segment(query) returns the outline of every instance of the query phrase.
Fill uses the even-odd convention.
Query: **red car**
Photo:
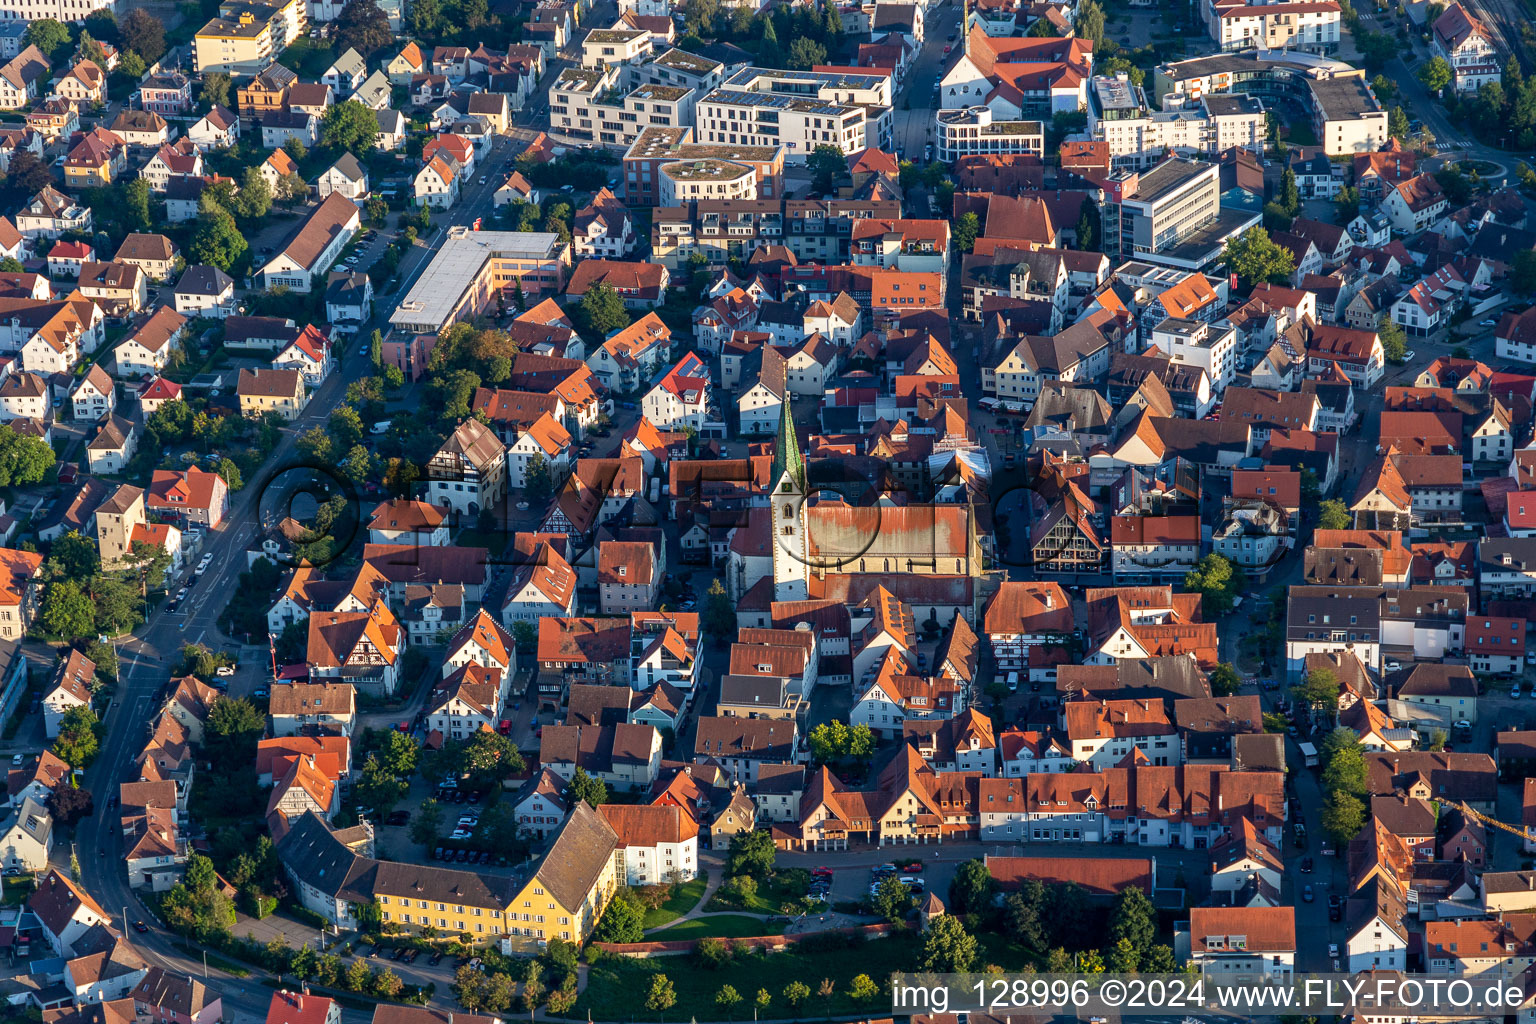
[[[825,867],[819,867],[812,870],[811,873],[813,877],[831,877],[833,874],[833,870]]]
[[[921,873],[924,868],[923,864],[919,862],[911,862],[900,866],[899,870],[903,873]]]

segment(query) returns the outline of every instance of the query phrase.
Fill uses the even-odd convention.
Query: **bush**
[[[718,969],[728,964],[732,957],[731,948],[720,938],[706,937],[698,941],[695,947],[694,954],[696,961],[702,966],[708,969]]]

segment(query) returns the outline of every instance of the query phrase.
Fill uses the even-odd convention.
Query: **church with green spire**
[[[804,460],[799,444],[791,403],[786,401],[782,407],[771,472],[772,559],[775,601],[807,600],[808,596],[808,570],[809,554],[806,524],[807,477]]]

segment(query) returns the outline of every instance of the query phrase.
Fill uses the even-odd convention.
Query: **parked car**
[[[135,921],[133,926],[135,931],[139,933],[146,933],[150,930],[142,919]]]
[[[1305,884],[1303,891],[1303,901],[1309,903],[1314,902],[1314,892],[1312,884]]]

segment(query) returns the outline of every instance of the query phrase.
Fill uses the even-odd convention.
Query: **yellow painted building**
[[[580,803],[556,833],[547,853],[529,880],[516,890],[509,879],[486,877],[468,871],[380,861],[373,888],[383,921],[417,929],[429,925],[441,932],[469,934],[474,940],[508,939],[513,952],[538,952],[552,937],[580,943],[589,937],[619,882],[614,855],[618,838],[605,821],[585,803]]]
[[[219,71],[238,76],[255,75],[266,69],[289,43],[303,34],[309,24],[306,0],[278,0],[272,3],[228,1],[220,5],[219,15],[206,23],[194,36],[194,70],[200,73]]]
[[[239,407],[243,416],[259,418],[268,412],[276,412],[288,421],[292,421],[302,412],[307,400],[303,376],[300,371],[288,369],[257,369],[240,369],[237,387]]]

